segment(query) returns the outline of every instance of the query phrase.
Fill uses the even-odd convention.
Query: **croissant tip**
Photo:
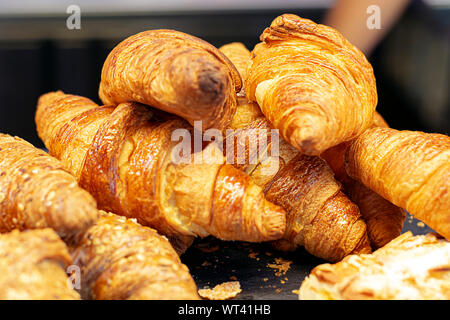
[[[198,83],[201,93],[200,97],[202,100],[211,101],[211,102],[216,101],[220,99],[224,96],[224,87],[225,87],[222,75],[217,73],[216,70],[205,70],[205,72],[200,73],[198,77]]]
[[[308,125],[308,123],[298,123],[292,132],[292,133],[287,135],[287,140],[303,154],[312,155],[318,155],[325,150],[320,150],[323,148],[322,143],[322,136],[317,134],[320,132],[326,132],[326,127],[325,129],[324,124],[318,116],[311,116],[309,120],[310,123],[314,123],[314,126]]]

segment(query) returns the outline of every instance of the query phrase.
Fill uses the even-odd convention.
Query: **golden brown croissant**
[[[373,191],[367,188],[359,182],[349,177],[344,169],[345,153],[351,141],[340,144],[327,150],[320,156],[326,160],[334,172],[336,177],[343,185],[346,193],[354,203],[358,205],[362,216],[366,222],[368,234],[371,244],[374,249],[378,249],[400,235],[406,216],[406,212],[402,209],[394,205]],[[379,113],[375,112],[373,123],[373,127],[389,127]]]
[[[382,300],[393,299],[434,300],[439,299],[450,300],[450,243],[443,239],[439,239],[433,234],[413,236],[410,231],[398,237],[372,254],[356,255],[351,255],[334,265],[324,264],[317,266],[303,282],[299,291],[299,299],[325,299],[329,300],[346,299],[373,299]]]
[[[270,148],[264,153],[259,153],[258,144],[260,138],[268,140],[266,144],[271,145],[270,125],[264,117],[256,103],[247,102],[246,97],[238,97],[238,106],[229,128],[236,130],[234,137],[234,148],[226,151],[228,162],[232,162],[237,167],[247,172],[258,185],[265,188],[266,198],[285,209],[287,213],[287,228],[283,239],[276,242],[275,246],[282,250],[292,250],[299,246],[303,246],[312,254],[330,261],[337,261],[351,253],[370,252],[370,246],[367,236],[365,222],[361,219],[358,208],[341,192],[341,186],[334,178],[332,172],[326,163],[318,157],[302,155],[284,140],[280,138],[279,145],[279,155],[273,155]],[[233,63],[237,61],[242,64],[246,56],[241,47],[236,45],[228,45],[226,54]],[[258,131],[251,135],[251,130],[262,130],[269,133],[269,137],[259,136]],[[245,152],[238,152],[239,144]],[[237,69],[246,69],[241,66]]]
[[[134,35],[126,39],[113,49],[105,61],[102,72],[99,94],[102,101],[105,105],[117,105],[125,102],[136,101],[183,117],[192,124],[197,120],[203,120],[202,128],[215,128],[222,129],[228,124],[235,110],[235,91],[238,92],[242,86],[240,77],[232,63],[216,48],[203,40],[184,33],[172,30],[151,30]]]
[[[142,226],[131,220],[112,214],[103,213],[95,225],[88,230],[81,241],[71,250],[75,265],[81,266],[81,292],[83,297],[89,299],[109,300],[126,299],[141,299],[145,300],[162,299],[199,299],[196,286],[186,266],[182,264],[177,254],[165,237],[158,234],[155,230]]]
[[[78,186],[75,178],[65,170],[60,162],[43,151],[36,148],[22,139],[0,133],[0,232],[6,232],[15,229],[23,230],[27,229],[51,227],[61,236],[68,240],[84,232],[97,219],[97,210],[95,200],[84,190]]]
[[[450,240],[450,137],[439,134],[431,134],[414,131],[400,131],[388,128],[371,128],[366,131],[351,144],[346,153],[346,170],[349,176],[360,181],[367,187],[373,190],[383,197],[399,207],[404,208],[410,213],[427,224],[446,238]]]
[[[93,195],[101,209],[137,219],[141,224],[153,227],[164,235],[182,237],[213,235],[222,239],[260,242],[278,239],[283,235],[286,223],[284,210],[266,200],[262,190],[244,173],[230,165],[224,163],[225,159],[220,151],[213,152],[215,144],[211,143],[199,153],[203,158],[202,163],[177,161],[179,141],[173,141],[172,136],[175,129],[183,129],[188,132],[193,128],[181,119],[161,121],[152,118],[152,112],[142,105],[131,103],[122,104],[117,107],[102,107],[85,98],[57,92],[44,95],[39,100],[36,120],[38,132],[52,155],[62,160],[79,181],[80,185]]]
[[[276,18],[260,37],[262,43],[257,44],[252,52],[252,59],[248,68],[245,83],[247,97],[252,101],[257,101],[263,113],[274,127],[280,130],[281,136],[303,153],[310,155],[318,155],[329,148],[356,137],[371,125],[377,101],[376,86],[372,68],[362,53],[334,29],[291,14],[285,14]]]
[[[33,230],[21,232],[17,230],[4,234],[0,234],[0,300],[44,300],[67,299],[80,299],[79,294],[71,288],[68,277],[64,268],[70,265],[72,261],[66,246],[53,230],[48,229]]]

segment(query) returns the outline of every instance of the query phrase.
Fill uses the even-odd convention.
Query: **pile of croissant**
[[[198,38],[174,30],[150,30],[129,37],[112,50],[103,65],[99,94],[103,106],[83,97],[57,91],[39,97],[35,118],[38,133],[48,150],[48,154],[17,137],[0,133],[0,299],[199,299],[195,283],[179,257],[192,243],[195,237],[213,236],[223,240],[266,242],[283,251],[304,247],[311,254],[334,263],[317,266],[302,284],[299,296],[306,299],[450,299],[450,179],[450,138],[445,135],[391,129],[376,111],[377,93],[373,69],[363,54],[334,29],[291,14],[285,14],[276,18],[260,37],[261,42],[250,52],[241,43],[231,43],[218,49]],[[175,161],[179,141],[172,139],[177,129],[195,136],[199,120],[203,131],[233,132],[234,148],[226,148],[220,139],[210,139],[188,155],[189,161]],[[437,232],[424,236],[400,235],[406,215],[405,209]],[[267,144],[277,143],[278,152],[256,150],[258,135],[247,135],[260,129],[279,133],[280,139],[269,135]],[[69,279],[79,279],[79,287],[67,286]],[[264,170],[277,163],[277,170]],[[200,154],[202,161],[194,161]]]

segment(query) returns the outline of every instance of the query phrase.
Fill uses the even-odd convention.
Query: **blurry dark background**
[[[144,30],[160,28],[175,29],[195,35],[217,46],[234,41],[244,42],[250,50],[259,40],[259,36],[277,15],[288,12],[320,22],[334,2],[325,0],[245,1],[184,1],[180,0],[150,1],[131,0],[127,1],[41,1],[1,0],[0,8],[0,132],[17,135],[38,146],[43,146],[35,132],[34,115],[37,98],[43,93],[55,90],[86,96],[99,103],[97,92],[103,62],[111,49],[119,42],[128,36]],[[450,0],[411,1],[406,11],[372,53],[369,58],[374,68],[377,81],[379,99],[378,110],[392,127],[450,134],[449,84],[449,50]],[[71,4],[78,4],[81,9],[81,30],[70,30],[66,27],[67,7]]]

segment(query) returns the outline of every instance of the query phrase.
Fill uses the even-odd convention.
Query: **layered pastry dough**
[[[245,97],[239,97],[237,109],[230,125],[230,129],[236,130],[234,134],[234,149],[225,148],[229,163],[248,173],[257,184],[264,188],[266,198],[285,209],[287,213],[287,224],[286,231],[282,239],[274,243],[275,247],[281,250],[293,250],[300,246],[304,246],[309,253],[330,261],[338,261],[348,254],[355,253],[367,253],[371,251],[365,224],[356,205],[352,203],[342,191],[341,185],[333,178],[333,173],[325,161],[316,156],[309,156],[301,154],[284,140],[279,138],[278,149],[278,154],[272,154],[271,143],[272,145],[271,127],[256,103],[248,102]],[[239,65],[238,69],[245,73],[241,75],[244,79],[246,74],[244,63],[251,53],[243,51],[243,46],[235,43],[224,46],[220,49],[224,51],[232,62]],[[260,151],[262,139],[268,144],[264,153]],[[267,137],[263,133],[269,133]]]
[[[226,163],[222,153],[211,144],[184,160],[178,159],[180,142],[172,137],[174,130],[191,135],[193,128],[181,119],[161,120],[156,117],[144,105],[125,103],[115,107],[99,106],[86,98],[54,92],[42,96],[39,100],[36,121],[39,135],[43,140],[50,153],[61,160],[77,178],[81,186],[93,195],[101,209],[136,219],[142,224],[153,227],[163,234],[190,241],[192,236],[202,236],[212,235],[225,240],[238,240],[259,242],[278,239],[283,235],[286,223],[284,210],[265,199],[262,189],[253,182],[248,175]],[[202,161],[197,162],[194,157],[202,155]]]
[[[414,131],[400,131],[388,128],[370,128],[353,142],[346,153],[346,171],[351,177],[360,181],[366,186],[394,204],[405,209],[410,213],[427,224],[446,238],[450,240],[450,137],[439,134],[432,134]]]
[[[196,37],[174,30],[150,30],[131,36],[123,41],[111,51],[103,65],[99,94],[103,103],[107,105],[117,105],[121,103],[133,101],[142,103],[183,117],[192,124],[197,120],[201,120],[203,129],[212,128],[223,129],[231,119],[236,107],[235,93],[240,90],[242,85],[240,77],[232,63],[216,48],[210,44]]]
[[[377,101],[376,86],[372,68],[362,53],[334,29],[291,14],[285,14],[276,18],[269,28],[265,29],[260,38],[262,42],[256,45],[252,53],[252,57],[245,80],[246,93],[249,100],[258,102],[263,113],[272,125],[279,130],[284,139],[303,153],[310,155],[318,155],[327,149],[356,137],[371,125]]]

